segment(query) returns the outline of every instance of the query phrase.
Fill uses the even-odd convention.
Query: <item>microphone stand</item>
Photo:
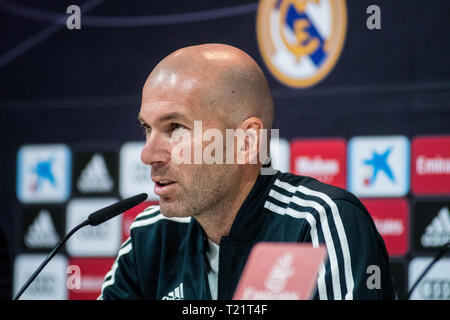
[[[32,275],[19,291],[13,300],[17,300],[23,293],[42,270],[47,264],[55,255],[60,248],[75,232],[84,227],[88,225],[96,226],[128,210],[147,199],[147,193],[142,193],[120,201],[107,207],[101,209],[89,215],[85,221],[78,225],[69,232],[55,247],[39,267]]]
[[[39,267],[22,287],[16,295],[13,300],[18,300],[23,293],[37,276],[48,263],[56,254],[60,247],[65,244],[65,243],[75,232],[84,227],[90,224],[88,220],[85,220],[84,222],[78,225],[69,232],[55,247]]]
[[[425,269],[415,282],[407,294],[403,299],[404,300],[409,300],[410,297],[412,293],[416,287],[428,272],[436,262],[442,258],[446,252],[450,247],[450,242],[448,242],[439,248],[441,248],[441,249],[437,255],[435,256],[433,260]]]

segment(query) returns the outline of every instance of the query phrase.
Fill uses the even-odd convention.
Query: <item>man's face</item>
[[[141,109],[139,115],[139,119],[146,133],[146,143],[141,153],[142,162],[151,166],[151,177],[155,184],[155,192],[160,198],[160,204],[161,212],[167,216],[192,216],[213,208],[226,199],[236,185],[237,174],[233,165],[217,164],[205,164],[202,158],[201,164],[194,164],[194,153],[199,150],[203,151],[210,142],[202,142],[202,138],[194,135],[194,121],[201,121],[203,131],[212,128],[219,129],[225,133],[225,125],[214,112],[204,107],[204,102],[201,98],[201,84],[191,79],[183,79],[168,75],[172,82],[162,79],[158,79],[161,83],[147,83],[144,87]],[[190,150],[190,163],[173,161],[174,148],[178,150]],[[182,158],[183,154],[178,153]]]

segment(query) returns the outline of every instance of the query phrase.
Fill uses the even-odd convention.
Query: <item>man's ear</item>
[[[260,149],[260,133],[263,128],[263,123],[261,119],[256,117],[250,117],[245,120],[240,124],[235,133],[236,142],[237,158],[237,164],[258,164],[258,157]]]

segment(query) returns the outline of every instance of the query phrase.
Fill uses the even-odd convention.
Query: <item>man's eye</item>
[[[144,136],[148,136],[151,132],[151,128],[150,128],[146,126],[141,125],[141,127],[143,131]]]
[[[185,126],[178,123],[172,123],[170,127],[171,131],[177,130],[180,129],[186,129],[186,127]]]

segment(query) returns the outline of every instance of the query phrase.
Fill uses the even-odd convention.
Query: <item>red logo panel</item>
[[[138,205],[128,210],[123,213],[122,222],[122,243],[126,240],[127,240],[130,234],[130,232],[129,234],[131,224],[133,223],[135,219],[138,214],[143,212],[143,210],[152,205],[156,205],[160,202],[156,201],[144,201]]]
[[[320,266],[326,258],[327,254],[326,248],[322,246],[315,248],[310,244],[286,243],[272,243],[262,242],[255,245],[251,252],[234,295],[233,300],[306,300],[311,298],[315,289]]]
[[[408,202],[404,199],[363,199],[361,200],[371,215],[381,236],[382,236],[385,242],[387,251],[390,256],[402,256],[406,254],[408,250],[409,234],[409,207]]]
[[[342,139],[314,139],[310,140],[296,140],[291,143],[291,169],[292,173],[300,175],[309,176],[325,183],[344,188],[346,188],[346,142]]]
[[[68,289],[69,295],[68,293],[69,300],[94,300],[99,297],[105,276],[110,270],[115,260],[114,258],[73,258],[69,260],[69,265],[67,271],[67,280],[66,284]]]
[[[432,137],[418,137],[412,140],[412,191],[417,194],[450,194],[450,136],[436,136]]]

